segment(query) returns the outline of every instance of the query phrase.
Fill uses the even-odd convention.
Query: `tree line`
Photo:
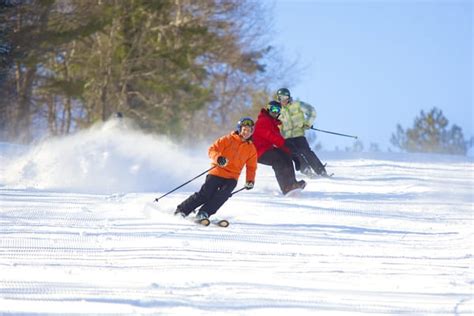
[[[255,117],[260,107],[267,102],[272,87],[282,85],[276,79],[290,80],[292,63],[282,60],[268,41],[270,25],[263,2],[254,0],[80,0],[0,0],[0,140],[28,143],[42,136],[66,135],[105,120],[118,111],[130,118],[144,130],[189,140],[218,136],[223,129],[227,130],[243,115]],[[413,128],[403,129],[399,124],[390,141],[394,146],[408,152],[426,152],[466,154],[474,140],[466,141],[461,129],[455,125],[448,131],[448,120],[435,108],[428,113],[416,118]],[[361,150],[362,143],[357,143],[354,150]]]
[[[141,128],[161,134],[185,137],[202,137],[218,133],[222,127],[233,125],[242,113],[254,114],[253,105],[261,106],[268,96],[268,87],[282,70],[278,67],[278,56],[266,40],[265,28],[269,27],[263,15],[264,9],[259,1],[209,0],[161,0],[157,1],[139,0],[84,0],[80,1],[54,0],[21,1],[0,0],[0,135],[2,139],[12,139],[25,143],[31,142],[36,134],[63,135],[107,119],[117,111],[134,120]]]
[[[412,127],[404,128],[398,123],[396,127],[396,132],[391,135],[390,142],[394,147],[404,152],[413,153],[428,153],[458,155],[467,155],[469,150],[474,146],[474,137],[472,136],[468,139],[465,138],[462,128],[455,124],[449,127],[449,121],[444,115],[442,110],[434,107],[427,112],[421,110],[419,116],[415,117]],[[364,151],[364,144],[360,139],[353,143],[351,147],[346,147],[344,151],[351,152],[360,152]],[[371,152],[381,152],[379,145],[372,142],[367,150]],[[393,151],[389,147],[387,151]]]

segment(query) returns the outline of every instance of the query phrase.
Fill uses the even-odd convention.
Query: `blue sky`
[[[273,44],[290,60],[298,60],[299,71],[296,81],[289,82],[282,77],[281,86],[289,86],[293,96],[314,105],[318,113],[316,128],[357,135],[367,150],[371,143],[376,143],[384,151],[391,147],[390,138],[399,122],[405,129],[410,128],[422,109],[426,112],[436,106],[441,109],[450,123],[449,127],[455,124],[461,127],[466,139],[474,135],[472,62],[473,24],[473,3],[469,0],[436,0],[430,1],[388,0],[306,1],[262,0],[273,4],[274,28]],[[317,136],[325,150],[333,150],[337,146],[341,149],[352,146],[354,140],[317,132]]]

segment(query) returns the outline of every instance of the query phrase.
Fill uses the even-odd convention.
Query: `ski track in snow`
[[[232,224],[227,228],[200,226],[172,215],[176,205],[193,192],[184,188],[154,203],[154,198],[166,192],[105,194],[78,193],[55,190],[0,186],[0,314],[112,315],[203,315],[214,314],[237,315],[370,315],[470,315],[474,313],[473,290],[473,212],[474,178],[472,161],[446,163],[429,159],[413,162],[393,159],[388,153],[385,159],[344,158],[341,152],[341,159],[331,159],[328,168],[337,175],[333,179],[308,180],[307,189],[298,197],[286,198],[274,193],[278,189],[271,169],[260,165],[255,190],[241,192],[230,199],[217,214]]]

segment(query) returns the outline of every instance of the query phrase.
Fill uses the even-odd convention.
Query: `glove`
[[[254,182],[252,181],[248,181],[244,184],[246,185],[244,186],[246,190],[250,190],[253,189],[254,185]]]
[[[303,124],[303,129],[309,129],[313,127],[307,124]]]
[[[221,156],[220,155],[217,159],[217,164],[221,167],[222,167],[226,166],[228,161],[225,157]]]

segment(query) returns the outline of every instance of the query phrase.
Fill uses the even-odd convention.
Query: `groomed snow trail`
[[[231,222],[230,228],[203,227],[171,215],[177,204],[193,192],[183,189],[153,204],[154,198],[164,193],[90,194],[43,189],[0,187],[0,314],[70,314],[123,315],[136,314],[191,315],[223,314],[228,315],[313,315],[318,312],[324,315],[469,315],[474,312],[473,293],[473,209],[474,181],[472,161],[440,161],[429,156],[414,162],[387,155],[385,159],[343,158],[330,160],[331,171],[337,173],[333,179],[308,180],[307,189],[297,198],[286,198],[274,193],[277,189],[271,169],[260,166],[255,190],[238,193],[217,213]]]

